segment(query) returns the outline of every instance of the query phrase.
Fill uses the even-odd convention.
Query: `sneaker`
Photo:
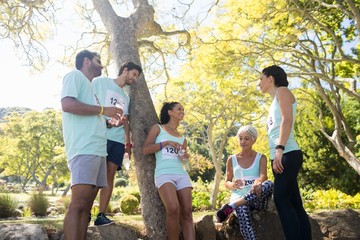
[[[217,221],[221,223],[227,220],[231,213],[232,213],[233,209],[230,205],[226,204],[222,206],[216,213],[216,215]]]
[[[102,225],[100,226],[104,226],[109,225],[113,223],[110,219],[108,219],[104,213],[99,213],[97,216],[96,221],[95,219],[94,225],[98,226]]]

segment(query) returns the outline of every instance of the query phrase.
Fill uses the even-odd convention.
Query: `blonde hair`
[[[246,125],[241,127],[240,127],[236,135],[236,137],[239,137],[240,134],[246,132],[250,134],[254,141],[256,141],[258,134],[256,129],[250,125]]]

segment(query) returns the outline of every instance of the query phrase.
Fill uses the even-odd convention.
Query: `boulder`
[[[272,239],[281,240],[285,240],[278,214],[276,211],[252,211],[251,213],[255,230],[259,239],[268,240],[274,240]],[[228,240],[243,239],[239,229],[239,225],[236,217],[233,213],[229,218],[228,222],[224,222],[223,224],[217,224],[217,239]],[[323,234],[322,234],[320,226],[316,220],[309,217],[312,229],[312,238],[315,240],[322,239]]]
[[[133,227],[125,224],[119,223],[115,224],[113,224],[105,226],[95,226],[93,225],[88,227],[87,234],[87,240],[109,240],[113,239],[120,240],[138,240],[139,238],[136,232],[133,228]],[[64,236],[63,233],[62,233],[60,238],[53,238],[49,240],[64,240]]]
[[[0,239],[3,240],[49,240],[48,235],[46,231],[41,225],[35,224],[0,224]]]
[[[350,209],[345,210],[338,210],[326,211],[312,214],[312,217],[317,220],[317,221],[321,227],[321,230],[323,234],[323,240],[360,240],[360,215],[359,211],[357,211]]]
[[[360,239],[360,211],[349,209],[341,210],[326,211],[315,213],[309,215],[312,228],[312,232],[313,240],[356,240]],[[196,240],[239,240],[243,239],[240,233],[236,217],[230,216],[229,220],[222,224],[214,223],[214,215],[210,214],[195,219]],[[0,240],[59,240],[63,239],[63,234],[62,230],[44,230],[41,225],[31,224],[0,224]],[[106,226],[89,226],[87,236],[87,240],[132,240],[147,239],[147,237],[137,232],[133,226],[121,223],[118,223]],[[273,210],[269,211],[253,211],[252,216],[259,240],[281,240],[285,239],[283,235],[282,229],[277,212]]]
[[[196,240],[216,240],[216,231],[212,215],[206,215],[194,221],[195,223],[195,228]]]

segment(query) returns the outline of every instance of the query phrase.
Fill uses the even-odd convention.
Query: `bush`
[[[132,190],[134,191],[131,191],[127,194],[135,196],[138,200],[140,204],[141,200],[140,192],[136,190]]]
[[[310,190],[302,193],[304,201],[304,206],[307,210],[324,209],[345,209],[349,208],[354,209],[360,209],[360,192],[353,197],[342,192],[334,189],[329,190],[320,190],[312,191]]]
[[[49,202],[47,197],[42,193],[33,193],[30,198],[28,202],[28,205],[31,210],[32,213],[36,216],[46,216],[47,214],[47,209],[49,206]]]
[[[0,218],[16,217],[15,216],[16,210],[18,203],[18,202],[7,194],[5,195],[0,195]]]
[[[135,196],[131,195],[124,195],[120,200],[119,206],[122,213],[130,215],[132,214],[136,214],[136,211],[139,206],[139,202],[138,200]]]
[[[58,204],[62,206],[64,209],[68,209],[69,207],[69,203],[70,205],[71,198],[67,196],[63,196],[58,200]]]
[[[122,178],[118,178],[117,180],[116,178],[115,187],[126,187],[128,185],[128,181],[126,179]]]
[[[198,181],[193,183],[194,188],[192,192],[192,206],[195,211],[201,211],[209,209],[211,209],[210,196],[211,191],[210,187],[211,188],[210,184],[204,182],[199,178],[198,177]]]
[[[132,195],[137,197],[140,203],[140,194],[139,187],[137,186],[128,186],[126,187],[115,187],[112,194],[111,199],[112,201],[116,201],[120,200],[123,196],[128,195]]]

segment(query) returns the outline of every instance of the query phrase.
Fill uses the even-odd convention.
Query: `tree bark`
[[[162,203],[154,183],[154,179],[155,159],[154,155],[142,155],[142,149],[143,143],[151,126],[159,122],[152,101],[143,73],[135,83],[130,86],[130,113],[129,117],[132,140],[134,146],[133,151],[137,177],[140,190],[142,214],[146,228],[148,239],[154,239],[159,240],[167,238],[166,232],[165,213]],[[119,68],[122,63],[126,61],[131,61],[141,65],[140,60],[137,39],[145,34],[150,34],[147,31],[147,26],[153,30],[155,25],[159,30],[159,26],[153,20],[154,9],[145,1],[140,1],[135,5],[136,9],[134,13],[128,18],[121,18],[116,14],[108,0],[93,0],[94,8],[99,14],[110,36],[110,48],[112,56],[115,60]]]

